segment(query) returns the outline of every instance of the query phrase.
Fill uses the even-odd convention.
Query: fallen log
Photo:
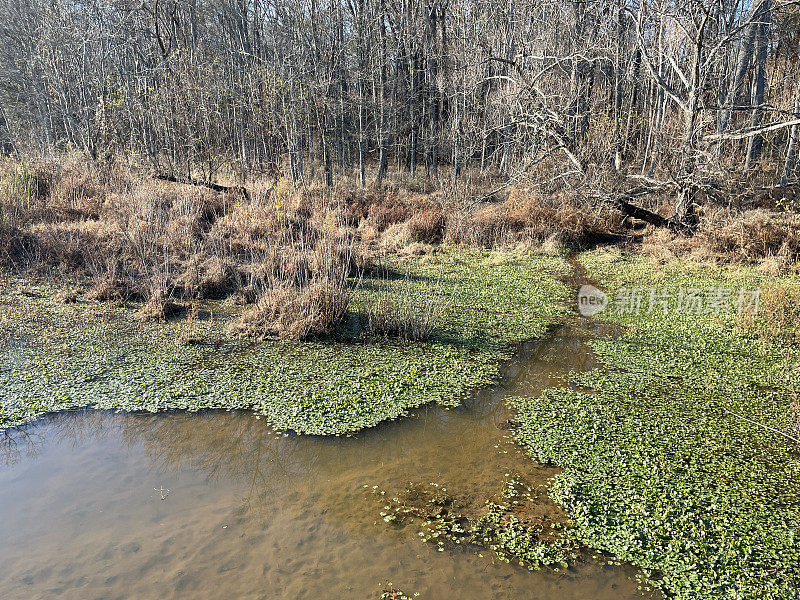
[[[694,232],[690,226],[682,222],[664,217],[656,213],[635,205],[629,201],[644,194],[640,192],[608,197],[602,197],[601,201],[618,210],[627,216],[643,221],[658,227],[665,227],[675,232],[688,233]]]
[[[177,183],[202,187],[218,192],[240,192],[248,202],[250,198],[248,190],[243,186],[227,186],[220,184],[208,182],[204,182],[199,180],[186,178],[179,178],[171,175],[155,174],[153,178],[160,180],[173,183]]]

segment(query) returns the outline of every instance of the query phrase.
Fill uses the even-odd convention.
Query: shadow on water
[[[441,552],[419,540],[415,526],[391,527],[379,519],[383,499],[370,491],[373,484],[391,493],[412,482],[440,482],[453,494],[480,503],[498,491],[505,473],[522,473],[530,481],[544,484],[557,470],[533,463],[517,451],[502,426],[511,418],[502,399],[509,395],[537,395],[546,387],[565,384],[566,372],[594,368],[596,360],[583,340],[596,332],[562,327],[541,342],[525,344],[507,367],[502,385],[478,392],[456,411],[430,406],[416,410],[407,418],[381,425],[350,438],[277,435],[249,413],[217,411],[144,415],[85,410],[56,414],[0,437],[0,588],[4,599],[47,598],[376,598],[388,581],[425,599],[607,599],[640,598],[632,568],[607,566],[587,558],[565,572],[531,572],[493,559],[489,551],[461,548]],[[558,506],[544,507],[558,517]]]

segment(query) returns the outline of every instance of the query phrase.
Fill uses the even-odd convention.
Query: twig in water
[[[800,440],[786,433],[756,421],[747,418],[739,414],[729,410],[723,407],[723,411],[739,418],[745,421],[762,427],[768,430],[778,434],[787,438],[799,444],[800,444]]]

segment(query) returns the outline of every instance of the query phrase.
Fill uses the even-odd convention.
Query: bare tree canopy
[[[458,178],[468,167],[499,173],[511,181],[521,177],[578,187],[599,173],[634,175],[670,182],[754,178],[784,184],[797,178],[797,148],[800,99],[800,12],[797,3],[778,0],[574,0],[570,1],[346,0],[0,0],[0,149],[19,154],[79,151],[95,159],[120,155],[143,162],[162,175],[211,182],[222,170],[239,174],[286,171],[299,183],[321,168],[326,182],[355,170],[362,185],[393,172],[425,170],[435,182],[443,164]]]

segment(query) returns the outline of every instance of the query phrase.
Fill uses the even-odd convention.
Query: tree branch
[[[726,134],[715,134],[703,137],[703,141],[740,140],[772,131],[794,126],[795,125],[800,125],[800,118],[792,120],[773,124],[755,129],[745,130],[738,132]]]

